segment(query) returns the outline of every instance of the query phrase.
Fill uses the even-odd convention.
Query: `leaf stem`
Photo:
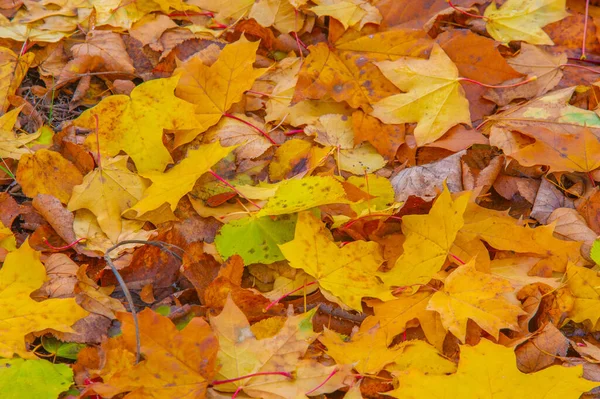
[[[589,12],[589,0],[586,0],[584,19],[585,19],[584,24],[583,34],[582,45],[582,53],[580,57],[581,60],[586,60],[587,56],[586,55],[586,42],[588,26]]]
[[[506,85],[489,85],[472,79],[461,77],[457,79],[460,81],[465,81],[476,84],[483,87],[490,88],[501,89],[517,87],[531,82],[537,80],[537,76],[532,76],[526,80],[514,84]]]
[[[264,310],[265,313],[267,311],[271,308],[290,295],[302,289],[315,284],[318,282],[314,281],[309,283],[308,283],[301,286],[283,295],[274,301],[270,303],[269,304]]]
[[[449,257],[450,256],[456,260],[462,265],[463,265],[466,263],[463,261],[455,255],[451,253],[449,253]]]
[[[558,67],[571,67],[583,69],[591,72],[600,74],[600,71],[584,66],[575,64],[565,63],[567,64],[562,64]],[[588,60],[587,62],[589,62]]]
[[[232,185],[219,175],[215,172],[210,169],[207,171],[214,177],[229,188],[231,189],[235,192],[241,197],[245,199],[260,210],[262,207],[257,204],[250,199],[238,190]]]
[[[286,377],[292,379],[293,377],[291,373],[287,372],[276,371],[273,371],[269,372],[259,372],[250,374],[243,376],[238,377],[224,380],[216,380],[211,383],[213,386],[216,385],[220,385],[229,383],[234,382],[245,379],[250,378],[257,376],[272,375],[278,375]]]
[[[334,368],[332,371],[324,381],[316,387],[307,392],[305,392],[306,397],[307,396],[316,391],[326,384],[335,374],[339,371],[337,367],[334,367]]]
[[[449,4],[450,7],[462,14],[473,18],[488,20],[490,18],[488,18],[484,16],[470,13],[460,9],[453,4],[451,0],[447,0]]]
[[[294,129],[296,130],[291,130],[284,132],[284,135],[289,136],[294,135],[298,133],[303,133],[304,131],[304,129]]]
[[[224,113],[223,116],[232,119],[236,120],[256,130],[274,145],[278,145],[269,135],[268,133],[256,126],[251,123],[231,114],[227,113]]]
[[[53,246],[44,236],[43,241],[47,247],[48,246],[51,250],[59,251],[66,250],[72,248],[80,242],[88,239],[84,237],[78,239],[67,245],[59,247],[57,247]]]

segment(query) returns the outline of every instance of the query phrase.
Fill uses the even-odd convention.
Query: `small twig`
[[[183,249],[171,244],[160,241],[130,240],[124,240],[110,247],[105,253],[104,259],[111,269],[124,293],[130,308],[134,324],[136,339],[136,364],[140,362],[141,358],[141,342],[138,318],[133,299],[129,290],[124,280],[110,258],[110,252],[121,246],[129,244],[144,244],[157,247],[173,256],[180,261],[183,260],[181,256],[167,247],[177,248],[183,252]]]

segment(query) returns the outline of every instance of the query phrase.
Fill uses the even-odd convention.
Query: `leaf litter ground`
[[[218,1],[190,0],[185,2],[93,0],[56,3],[15,2],[2,8],[0,19],[0,263],[0,397],[5,398],[350,398],[515,398],[597,398],[600,381],[600,196],[599,5],[592,1],[565,0],[447,1],[330,0]]]

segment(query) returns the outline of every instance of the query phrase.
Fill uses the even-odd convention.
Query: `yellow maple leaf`
[[[553,45],[554,43],[550,38],[542,29],[543,26],[560,20],[570,15],[565,11],[566,0],[508,0],[498,9],[495,2],[489,5],[484,12],[487,32],[496,40],[506,44],[511,41],[525,41],[531,44],[544,45]]]
[[[465,215],[465,223],[460,232],[467,239],[480,238],[496,249],[514,251],[520,253],[530,253],[537,254],[542,258],[546,258],[552,266],[554,271],[564,272],[568,263],[581,264],[586,263],[580,254],[581,242],[560,240],[553,235],[556,223],[531,228],[506,214],[481,207],[475,204],[470,204]]]
[[[444,264],[458,232],[463,226],[463,217],[470,194],[463,194],[454,201],[447,187],[444,187],[444,191],[435,202],[428,215],[407,215],[402,218],[402,228],[406,238],[403,247],[404,251],[398,259],[391,271],[377,274],[389,285],[407,287],[412,291],[416,291],[419,285],[428,283]]]
[[[39,130],[34,134],[24,134],[18,135],[13,132],[18,116],[23,107],[18,107],[0,116],[0,157],[19,160],[23,154],[30,154],[31,152],[25,145],[38,138],[41,134],[41,130]]]
[[[236,42],[227,45],[221,52],[216,62],[210,66],[205,65],[199,56],[193,56],[176,69],[174,73],[181,73],[181,78],[176,90],[177,96],[194,104],[197,123],[193,133],[184,137],[180,135],[178,139],[178,145],[191,141],[198,134],[206,130],[217,123],[233,104],[241,100],[243,93],[251,88],[254,80],[263,74],[267,69],[253,69],[252,65],[255,60],[259,42],[249,42],[243,37]]]
[[[412,295],[403,295],[391,301],[375,303],[369,303],[373,308],[374,315],[367,317],[360,326],[360,331],[365,331],[378,324],[386,333],[387,345],[391,344],[394,338],[399,334],[405,331],[413,320],[417,319],[428,341],[437,348],[441,350],[447,331],[441,324],[441,320],[438,313],[426,308],[433,293],[426,291],[420,291]]]
[[[325,148],[313,145],[306,140],[292,139],[285,142],[275,150],[274,156],[272,160],[269,164],[269,175],[272,181],[277,181],[282,180],[294,172],[297,165],[305,165],[306,171],[301,172],[308,175],[327,158],[330,153],[330,148]]]
[[[267,122],[274,121],[282,121],[293,126],[297,126],[314,123],[320,116],[328,114],[351,114],[352,111],[347,104],[331,100],[327,101],[314,99],[301,101],[291,104],[294,93],[296,88],[300,70],[303,63],[301,59],[288,57],[281,61],[267,73],[261,77],[261,80],[268,80],[276,83],[266,103],[266,112],[265,119]]]
[[[86,209],[80,209],[75,212],[75,217],[73,223],[73,229],[77,238],[86,238],[82,244],[85,248],[91,251],[98,251],[103,254],[111,247],[117,243],[126,240],[148,240],[155,234],[155,230],[143,230],[144,221],[134,220],[122,219],[121,224],[121,231],[116,241],[109,239],[103,231],[98,223],[96,216],[90,211]],[[120,246],[115,250],[110,252],[111,259],[118,258],[122,252],[139,246],[141,244],[129,244]]]
[[[84,112],[72,123],[76,126],[92,130],[85,143],[93,152],[97,151],[97,142],[99,142],[100,154],[104,157],[116,156],[120,151],[125,151],[134,162],[139,172],[156,171],[163,171],[168,164],[173,162],[170,153],[162,143],[163,129],[180,130],[197,128],[198,124],[194,116],[194,106],[187,102],[174,96],[174,91],[180,76],[174,76],[166,79],[157,79],[146,82],[134,88],[130,95],[114,95],[106,97],[96,106]]]
[[[414,370],[402,375],[399,386],[396,390],[385,393],[393,397],[405,399],[418,399],[425,398],[448,399],[454,398],[469,399],[489,398],[500,399],[527,398],[532,399],[577,399],[583,393],[595,387],[599,384],[582,378],[583,370],[581,366],[572,367],[552,366],[536,373],[526,374],[519,371],[516,366],[516,357],[513,349],[498,345],[484,339],[476,346],[461,346],[457,373],[449,375],[428,375]]]
[[[155,172],[139,173],[144,177],[152,180],[152,185],[144,191],[143,197],[135,205],[124,212],[124,216],[131,218],[138,218],[146,213],[157,209],[165,204],[169,205],[171,212],[175,210],[180,199],[189,192],[191,191],[197,179],[205,173],[216,163],[232,151],[236,147],[222,147],[218,141],[210,144],[202,145],[197,149],[189,150],[186,158],[165,173]]]
[[[35,55],[31,52],[21,55],[17,55],[10,49],[6,47],[0,47],[0,113],[4,113],[10,105],[7,96],[14,95],[17,89],[20,85],[35,57]],[[1,35],[2,31],[0,29],[0,37],[6,37]]]
[[[4,226],[4,225],[0,219],[0,248],[6,249],[8,251],[12,251],[16,249],[16,240],[12,232],[9,227]]]
[[[364,296],[388,300],[394,299],[388,286],[380,282],[375,273],[383,261],[378,244],[374,242],[354,241],[340,248],[333,241],[330,233],[321,222],[309,212],[303,212],[298,215],[294,240],[278,246],[292,268],[302,269],[317,280],[320,287],[332,296],[338,298],[340,302],[358,311],[362,311],[361,300]]]
[[[596,154],[600,154],[600,140],[590,129],[585,127],[569,133],[563,133],[537,126],[519,129],[519,132],[535,139],[535,143],[527,145],[521,148],[515,148],[514,152],[507,148],[506,154],[515,159],[523,166],[549,165],[549,172],[565,171],[570,172],[589,172],[600,167],[600,158]],[[491,131],[497,132],[498,128]]]
[[[382,17],[378,9],[374,6],[363,0],[317,0],[313,2],[319,5],[310,8],[310,10],[320,16],[327,15],[336,19],[342,23],[346,30],[348,27],[358,25],[358,30],[362,29],[366,23],[380,24]]]
[[[354,131],[352,117],[339,114],[330,114],[319,117],[317,125],[311,126],[307,126],[304,133],[311,134],[316,134],[316,142],[329,147],[335,158],[340,169],[359,175],[366,173],[371,173],[385,166],[386,162],[384,159],[370,143],[362,143],[355,146]]]
[[[32,249],[27,240],[18,249],[8,254],[0,272],[0,337],[0,357],[10,358],[15,354],[23,358],[37,358],[34,354],[26,350],[24,337],[29,333],[51,329],[62,332],[73,332],[71,326],[78,320],[89,314],[77,304],[74,298],[53,299],[37,302],[30,298],[30,294],[42,286],[46,278],[46,270],[40,260],[40,253]]]
[[[413,352],[411,346],[415,345],[424,346],[416,352],[420,352],[418,360],[414,359],[410,367],[426,372],[436,369],[441,374],[455,371],[454,363],[444,358],[431,346],[422,341],[407,341],[391,347],[387,345],[391,340],[386,330],[375,326],[366,331],[355,333],[348,341],[344,341],[340,335],[326,328],[318,340],[327,347],[326,353],[330,356],[339,364],[353,364],[355,370],[362,374],[376,374],[384,369],[402,369],[407,363],[405,358],[408,351]],[[433,356],[422,356],[429,349]]]
[[[92,385],[91,389],[104,397],[111,397],[123,392],[130,392],[123,398],[149,398],[153,399],[174,398],[200,398],[205,397],[207,386],[214,376],[215,371],[218,342],[208,323],[197,316],[180,332],[170,319],[160,315],[147,308],[139,313],[141,350],[144,355],[144,360],[137,364],[134,363],[136,342],[132,315],[119,312],[118,317],[122,324],[123,335],[106,341],[102,346],[104,362],[101,369],[96,371],[103,381]]]
[[[398,94],[385,98],[373,105],[373,110],[371,114],[385,123],[394,124],[418,122],[417,126],[414,131],[416,142],[420,146],[433,142],[439,138],[455,125],[462,123],[471,124],[469,108],[469,103],[461,86],[457,68],[437,43],[433,48],[429,60],[405,57],[394,61],[383,61],[376,64],[386,77],[405,93]]]
[[[505,328],[519,330],[517,317],[525,313],[520,307],[509,302],[503,294],[514,291],[511,284],[503,278],[479,272],[475,268],[475,259],[453,271],[445,281],[444,289],[433,294],[429,302],[427,309],[436,311],[440,314],[443,326],[455,335],[461,342],[465,342],[467,325],[469,318],[476,323],[484,330],[497,339],[499,335],[499,330]]]
[[[210,323],[219,340],[219,347],[218,360],[221,365],[216,379],[234,379],[256,373],[274,371],[293,370],[317,335],[313,330],[311,320],[316,310],[288,318],[277,333],[267,338],[258,340],[251,331],[249,322],[229,296],[222,311],[217,317],[210,317]],[[242,379],[229,383],[215,386],[219,391],[232,392],[239,389],[260,391],[261,387],[266,384],[285,381],[286,377],[279,375],[268,375]]]
[[[331,176],[310,176],[302,179],[294,179],[286,180],[280,183],[274,196],[270,198],[266,206],[259,211],[257,216],[271,216],[294,213],[322,205],[336,203],[347,203],[346,194],[341,183]]]
[[[252,4],[248,17],[256,20],[261,26],[266,27],[272,26],[282,33],[299,32],[303,27],[306,16],[302,13],[296,10],[289,0],[257,0],[250,3]],[[231,3],[231,1],[227,1],[224,3]]]
[[[44,149],[41,149],[32,154],[24,154],[19,162],[16,175],[17,179],[24,193],[28,196],[32,198],[39,194],[51,194],[65,204],[69,202],[74,187],[82,183],[83,177],[81,173],[73,163],[63,157],[60,153]]]
[[[566,271],[567,276],[566,283],[573,297],[573,306],[568,313],[568,317],[572,320],[579,323],[584,322],[591,322],[594,329],[600,318],[600,279],[596,271],[570,264]]]
[[[93,212],[96,217],[101,228],[111,241],[116,242],[122,230],[121,213],[141,199],[144,192],[148,185],[141,177],[127,168],[127,156],[117,156],[102,163],[100,167],[92,171],[85,176],[82,184],[74,187],[72,196],[68,204],[68,210],[73,211],[84,208]]]

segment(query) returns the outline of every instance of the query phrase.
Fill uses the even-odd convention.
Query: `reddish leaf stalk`
[[[284,135],[289,136],[294,135],[298,133],[302,133],[305,131],[302,129],[295,129],[297,130],[292,130],[285,132],[284,131]]]
[[[308,283],[301,286],[285,294],[269,304],[264,310],[264,312],[268,311],[271,308],[290,295],[302,289],[312,285],[316,284],[316,280],[312,282]]]
[[[308,48],[299,37],[296,32],[292,32],[299,46],[300,48],[300,46],[306,50],[308,50]]]
[[[278,145],[269,135],[268,133],[256,126],[251,123],[233,115],[228,113],[226,113],[222,115],[224,116],[233,119],[245,124],[250,127],[256,130],[274,145]]]
[[[473,83],[483,87],[490,88],[501,89],[517,87],[531,82],[537,80],[537,76],[533,76],[528,79],[514,84],[506,85],[490,85],[471,79],[462,77],[457,79],[460,81],[465,81]]]
[[[206,26],[210,29],[226,29],[229,27],[226,25],[221,23],[215,22],[214,23],[208,26]]]
[[[258,376],[269,375],[280,375],[285,377],[291,379],[293,378],[292,374],[288,372],[273,371],[271,372],[259,372],[238,377],[230,379],[222,380],[216,380],[211,383],[213,386],[216,385],[220,385],[229,383]]]
[[[462,265],[463,265],[466,263],[463,261],[455,255],[451,253],[448,254]]]
[[[320,384],[316,387],[305,393],[307,396],[316,391],[326,384],[335,374],[339,371],[337,367],[335,367],[325,380]]]
[[[460,9],[453,4],[451,0],[448,0],[449,6],[455,10],[462,14],[470,17],[475,18],[481,19],[488,20],[488,18],[484,16],[470,13]]]
[[[218,180],[229,188],[233,190],[235,192],[241,197],[245,199],[250,203],[260,210],[263,207],[261,207],[257,204],[247,197],[219,175],[213,171],[209,169],[209,173]]]
[[[237,396],[242,389],[241,385],[240,387],[238,387],[234,393],[233,392],[232,399],[236,399],[237,397]]]
[[[583,69],[588,71],[594,73],[600,74],[600,71],[587,67],[579,65],[567,63],[566,64],[562,64],[558,67],[571,67]],[[588,60],[587,62],[589,62]]]
[[[58,247],[53,246],[45,237],[43,241],[49,248],[53,250],[58,251],[66,250],[72,248],[80,242],[86,240],[86,238],[80,238],[69,244],[64,246]]]
[[[592,172],[587,172],[587,175],[591,183],[594,188],[596,187],[596,183],[591,173]]]

